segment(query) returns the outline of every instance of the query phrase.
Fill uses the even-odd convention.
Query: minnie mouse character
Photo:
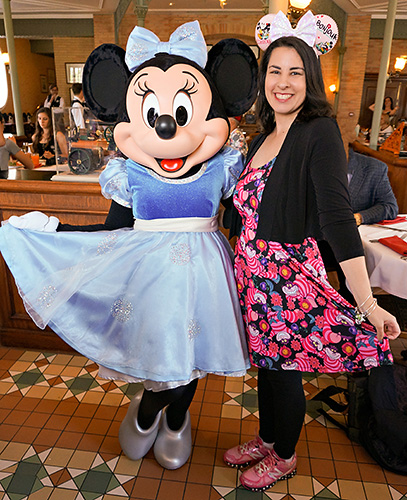
[[[115,142],[127,159],[117,158],[110,161],[100,176],[102,194],[113,201],[105,224],[93,226],[69,226],[38,212],[12,218],[0,229],[0,249],[16,280],[27,311],[41,329],[48,325],[72,347],[99,364],[101,377],[144,383],[144,390],[135,396],[120,427],[119,438],[123,450],[130,459],[142,458],[154,444],[155,459],[164,467],[174,469],[183,465],[191,453],[191,427],[188,409],[194,395],[198,379],[209,373],[241,377],[249,366],[244,332],[231,263],[231,248],[218,228],[217,217],[220,199],[230,197],[243,166],[240,153],[224,146],[229,134],[228,116],[240,115],[250,108],[256,96],[257,63],[251,49],[240,40],[226,39],[214,46],[208,56],[205,41],[196,21],[179,26],[166,44],[145,28],[136,27],[130,35],[126,51],[108,43],[94,50],[85,64],[83,84],[86,101],[97,117],[107,122],[117,122],[114,131]]]

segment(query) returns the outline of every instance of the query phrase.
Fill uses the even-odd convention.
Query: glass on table
[[[32,162],[33,160],[34,167],[39,167],[40,165],[40,157],[38,153],[32,153],[31,156]]]

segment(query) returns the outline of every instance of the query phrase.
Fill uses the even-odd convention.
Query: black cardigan
[[[339,130],[335,120],[325,117],[320,117],[307,122],[295,121],[290,128],[267,180],[259,210],[257,238],[285,243],[302,243],[306,237],[312,237],[318,240],[327,240],[333,250],[338,262],[364,255],[363,248],[350,204],[347,177],[347,160]],[[261,133],[251,143],[246,162],[248,163],[267,137]],[[238,226],[240,217],[236,217],[237,210],[232,218],[231,235],[238,234]]]

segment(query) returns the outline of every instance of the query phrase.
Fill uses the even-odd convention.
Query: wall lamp
[[[2,53],[0,52],[1,53],[1,57],[2,61],[6,66],[10,64],[9,54],[6,52],[7,53]]]
[[[396,57],[396,60],[394,66],[394,71],[391,71],[388,76],[390,82],[392,78],[396,77],[396,78],[400,76],[401,71],[403,71],[407,63],[407,55],[401,55],[403,56]]]

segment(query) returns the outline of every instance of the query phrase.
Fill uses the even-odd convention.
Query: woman
[[[395,115],[398,109],[398,106],[394,106],[393,101],[393,100],[390,96],[386,96],[384,99],[383,103],[382,112],[383,113],[387,115],[391,118]],[[368,107],[372,111],[374,111],[375,107],[374,103]]]
[[[32,137],[33,143],[32,147],[34,153],[38,153],[42,159],[45,159],[47,166],[55,165],[56,161],[55,154],[55,148],[52,121],[52,117],[50,109],[45,107],[43,107],[38,110],[35,131]],[[61,131],[57,131],[58,154],[66,158],[68,155],[66,138]]]
[[[259,435],[256,439],[230,449],[224,455],[225,462],[233,467],[255,464],[241,475],[241,484],[253,491],[265,490],[281,479],[292,477],[296,472],[296,448],[305,415],[305,398],[302,386],[302,372],[333,372],[361,370],[392,362],[388,338],[396,338],[401,331],[394,317],[378,306],[372,295],[363,255],[363,250],[349,201],[347,189],[347,161],[339,131],[326,98],[319,62],[311,47],[296,37],[284,37],[272,42],[263,56],[260,67],[257,113],[264,130],[251,144],[246,167],[241,175],[234,194],[234,202],[243,224],[236,248],[235,271],[252,364],[258,367]],[[316,241],[323,238],[329,242],[345,274],[359,308],[355,310],[329,284]],[[355,321],[367,318],[376,329],[364,324],[365,335]]]
[[[1,112],[0,115],[0,179],[8,179],[8,167],[9,161],[11,156],[21,163],[25,167],[33,170],[34,166],[30,156],[25,154],[17,145],[13,140],[4,137],[4,118]]]

